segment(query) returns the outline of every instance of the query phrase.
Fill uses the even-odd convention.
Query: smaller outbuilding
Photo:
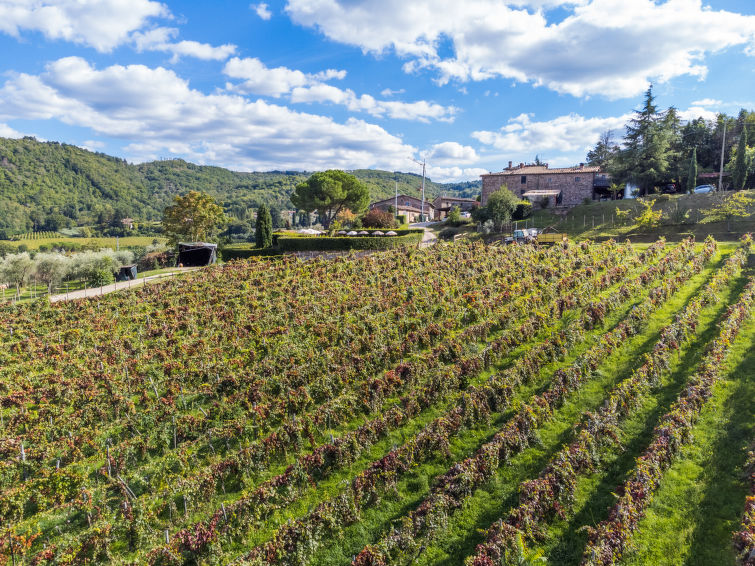
[[[131,265],[123,266],[120,267],[118,272],[116,275],[116,281],[126,281],[135,280],[137,277],[137,267],[136,263]]]
[[[190,243],[178,243],[178,254],[177,263],[185,267],[197,267],[210,265],[216,263],[217,259],[217,244],[201,242],[194,242]]]

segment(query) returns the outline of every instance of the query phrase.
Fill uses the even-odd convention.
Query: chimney
[[[508,169],[512,169],[512,161],[509,161],[508,164]]]
[[[524,167],[524,163],[519,163],[519,167],[520,169]]]
[[[549,167],[548,163],[545,163],[544,165],[545,169],[548,169],[548,165]]]
[[[580,163],[579,166],[580,169],[583,169],[585,164],[584,163]]]

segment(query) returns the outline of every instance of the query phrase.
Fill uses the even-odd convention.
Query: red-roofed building
[[[537,204],[544,198],[549,198],[549,206],[564,207],[572,207],[582,203],[586,197],[591,200],[611,195],[607,190],[610,185],[610,180],[606,174],[601,172],[600,167],[581,164],[573,167],[559,168],[549,168],[547,164],[542,165],[522,164],[513,167],[510,161],[509,166],[501,172],[482,174],[482,184],[481,206],[486,206],[489,195],[505,186],[518,197],[528,199]]]

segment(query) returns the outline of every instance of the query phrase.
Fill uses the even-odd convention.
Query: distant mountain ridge
[[[39,142],[34,138],[26,137],[21,139],[0,138],[0,237],[35,230],[58,230],[67,226],[98,224],[129,217],[138,220],[160,220],[165,206],[171,203],[174,196],[192,190],[207,192],[221,202],[229,215],[242,218],[248,209],[264,204],[281,209],[292,209],[289,196],[296,185],[312,173],[295,171],[235,172],[221,167],[196,165],[180,159],[163,160],[133,165],[120,158],[57,142]],[[400,193],[420,195],[421,175],[377,170],[361,169],[350,171],[369,187],[372,201],[394,195],[396,180]],[[443,184],[426,179],[425,188],[426,196],[429,200],[441,194],[474,197],[480,192],[481,181]]]

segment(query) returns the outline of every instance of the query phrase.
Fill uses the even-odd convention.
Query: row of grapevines
[[[270,543],[254,549],[246,558],[253,561],[266,561],[273,555],[277,555],[281,561],[295,561],[305,549],[312,550],[320,539],[332,530],[354,521],[356,517],[355,512],[362,504],[369,504],[396,475],[406,469],[398,455],[391,453],[352,481],[348,489],[339,496],[318,506],[310,515],[281,529]],[[679,270],[692,257],[691,243],[687,242],[681,246],[680,251],[671,255],[674,257],[660,263],[653,273]],[[654,279],[647,272],[637,280],[645,281]],[[587,310],[600,312],[607,310],[601,304],[598,308]]]
[[[636,461],[636,466],[629,478],[619,489],[621,496],[610,512],[608,519],[589,531],[589,538],[582,563],[591,565],[614,564],[620,559],[632,534],[636,529],[665,473],[673,462],[681,447],[691,441],[691,431],[703,407],[712,394],[714,386],[719,379],[732,344],[742,325],[752,315],[752,308],[755,303],[755,279],[751,279],[737,303],[730,307],[727,316],[720,326],[720,333],[707,352],[698,369],[669,412],[660,419],[650,445]]]
[[[741,249],[731,256],[701,292],[675,317],[675,321],[662,330],[652,351],[645,355],[644,363],[610,393],[607,400],[596,413],[587,414],[575,440],[553,457],[538,479],[526,482],[521,486],[520,505],[509,513],[506,519],[496,523],[489,529],[486,542],[478,546],[476,554],[467,560],[469,565],[484,566],[500,563],[506,554],[515,552],[518,537],[537,531],[545,519],[555,514],[563,515],[573,502],[577,478],[597,468],[601,463],[600,452],[605,447],[615,447],[617,442],[616,426],[638,406],[641,399],[651,390],[661,384],[661,376],[669,370],[670,356],[695,335],[703,307],[718,299],[718,294],[741,270],[746,255]]]

